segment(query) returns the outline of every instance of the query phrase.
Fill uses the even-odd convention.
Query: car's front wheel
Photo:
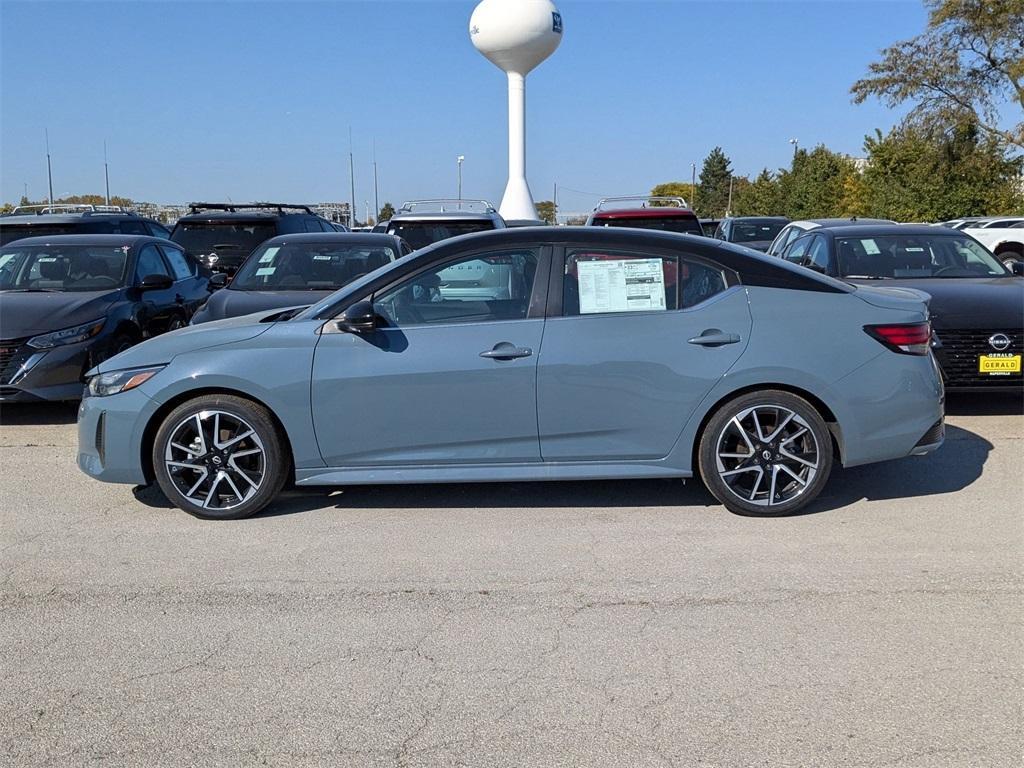
[[[833,461],[832,439],[826,424],[815,408],[804,399],[779,389],[746,394],[726,403],[711,417],[702,435],[698,451],[700,473],[705,484],[718,501],[735,513],[760,516],[779,516],[797,512],[817,496],[827,481]]]
[[[240,519],[256,514],[274,499],[285,483],[290,464],[283,450],[284,442],[272,417],[264,407],[244,398],[228,395],[205,395],[183,403],[168,414],[158,429],[152,451],[152,460],[157,482],[170,501],[180,508],[198,517],[213,519]]]

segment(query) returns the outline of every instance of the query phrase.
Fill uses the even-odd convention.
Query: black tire
[[[291,462],[283,447],[286,443],[269,411],[262,406],[244,398],[230,395],[204,395],[183,403],[168,414],[158,429],[152,448],[152,462],[157,482],[171,503],[196,517],[223,520],[241,519],[257,514],[276,498],[289,476]],[[190,433],[195,436],[185,447],[193,449],[186,453],[180,446]],[[185,488],[197,482],[190,499]],[[245,454],[243,465],[238,464],[237,454]],[[177,462],[176,466],[168,467],[168,456]],[[238,424],[234,434],[229,431],[232,424]]]
[[[795,513],[814,500],[827,482],[833,462],[833,442],[826,424],[816,409],[803,398],[782,390],[767,390],[743,395],[721,405],[708,422],[700,438],[698,460],[701,478],[712,495],[728,509],[737,514],[753,516],[783,516]],[[771,440],[762,441],[757,438],[758,433]]]
[[[1024,254],[1022,254],[1012,250],[1005,250],[997,255],[997,257],[1007,269],[1010,269],[1012,264],[1016,261],[1020,261],[1024,260]]]

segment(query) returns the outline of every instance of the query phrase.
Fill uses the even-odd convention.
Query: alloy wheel
[[[774,405],[759,405],[744,409],[731,418],[721,430],[716,445],[716,467],[719,477],[732,494],[747,503],[768,507],[784,504],[802,495],[812,483],[819,470],[821,457],[818,444],[810,425],[798,414],[786,407]]]
[[[175,489],[190,502],[201,508],[219,512],[233,509],[251,499],[259,490],[267,475],[267,456],[263,443],[256,431],[248,422],[234,414],[218,410],[203,410],[180,421],[171,432],[164,449],[164,461],[168,476]]]

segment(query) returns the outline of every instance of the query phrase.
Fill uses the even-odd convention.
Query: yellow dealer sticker
[[[1022,356],[1018,354],[1017,355],[995,356],[980,356],[979,361],[979,372],[989,374],[1008,374],[1021,373],[1022,369]]]

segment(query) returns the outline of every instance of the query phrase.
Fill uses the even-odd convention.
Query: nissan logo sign
[[[1000,352],[1009,348],[1011,341],[1007,335],[1002,333],[997,333],[989,337],[988,342],[993,349]]]

